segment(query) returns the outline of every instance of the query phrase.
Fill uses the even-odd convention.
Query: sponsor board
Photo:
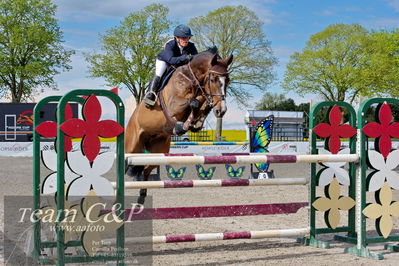
[[[33,112],[35,103],[0,103],[0,142],[28,142],[32,141],[33,129]],[[40,114],[41,121],[54,121],[55,112],[57,105],[56,103],[51,103],[44,106]],[[78,105],[74,103],[69,105],[71,105],[73,113],[73,117],[78,117]]]

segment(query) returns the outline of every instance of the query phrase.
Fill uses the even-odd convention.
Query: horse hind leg
[[[149,179],[150,174],[155,167],[156,169],[156,166],[146,166],[148,167],[144,168],[143,179],[143,181],[148,181]],[[146,196],[147,196],[147,189],[140,189],[138,200],[137,202],[140,204],[144,204]]]
[[[131,119],[127,127],[125,137],[125,152],[130,153],[142,153],[144,150],[144,144],[143,146],[142,136],[134,119]],[[143,178],[141,178],[144,168],[144,166],[133,165],[129,165],[128,160],[126,157],[125,162],[125,174],[133,178],[134,181],[139,181]]]
[[[125,162],[125,174],[129,176],[130,177],[132,177],[134,181],[142,181],[142,175],[144,170],[144,166],[134,165],[130,165],[128,164],[128,160],[126,157]]]
[[[171,139],[170,135],[167,136],[159,137],[151,140],[151,141],[147,143],[146,148],[149,152],[154,153],[165,153],[169,152],[170,144],[170,139]],[[151,165],[150,166],[146,166],[144,169],[143,178],[144,181],[148,181],[151,173],[153,169],[157,168],[157,166]],[[147,197],[147,189],[140,189],[140,195],[138,199],[138,203],[140,204],[144,204],[145,200],[146,195]]]

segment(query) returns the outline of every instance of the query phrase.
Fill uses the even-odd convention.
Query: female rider
[[[191,60],[192,56],[198,54],[198,52],[194,44],[188,40],[192,37],[191,30],[188,26],[181,24],[176,27],[174,31],[174,38],[166,43],[163,51],[162,51],[157,55],[156,64],[156,69],[155,74],[150,84],[149,90],[144,98],[144,102],[147,108],[153,107],[155,103],[157,98],[157,94],[160,88],[160,84],[161,78],[168,66],[172,66],[177,67],[183,65],[187,63]]]

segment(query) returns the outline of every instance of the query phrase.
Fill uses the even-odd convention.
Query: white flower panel
[[[368,178],[369,180],[368,191],[376,191],[382,188],[385,182],[385,181],[394,189],[399,190],[399,174],[393,170],[399,165],[399,150],[395,150],[390,153],[385,160],[382,154],[374,150],[368,150],[368,159],[372,167],[377,170],[377,171],[369,175]]]
[[[72,196],[74,200],[84,198],[90,190],[94,190],[97,195],[108,199],[113,199],[115,195],[114,189],[110,181],[102,176],[102,175],[106,173],[111,169],[115,159],[115,156],[113,152],[106,152],[99,154],[91,165],[87,158],[80,152],[68,154],[67,160],[70,167],[74,172],[80,175],[80,177],[74,180],[70,185],[67,192],[67,196],[70,201]]]
[[[42,151],[41,155],[42,161],[46,168],[50,170],[55,171],[54,172],[50,174],[43,180],[42,187],[42,194],[51,194],[56,192],[57,190],[57,153],[54,151]],[[79,176],[71,171],[72,170],[68,167],[67,163],[65,163],[64,168],[64,181],[66,185],[68,185],[75,179]]]
[[[343,185],[348,186],[350,185],[350,178],[348,172],[343,168],[346,164],[346,162],[323,162],[322,165],[326,166],[326,168],[322,170],[322,171],[319,178],[319,186],[325,186],[329,184],[330,184],[334,177],[338,180],[339,183]],[[350,154],[350,148],[346,148],[339,151],[338,154]],[[331,155],[331,152],[328,151],[323,148],[319,149],[319,154],[327,154]]]

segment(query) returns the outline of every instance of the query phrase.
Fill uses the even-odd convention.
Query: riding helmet
[[[181,24],[177,26],[174,31],[174,36],[179,37],[192,37],[191,29],[188,26]]]

